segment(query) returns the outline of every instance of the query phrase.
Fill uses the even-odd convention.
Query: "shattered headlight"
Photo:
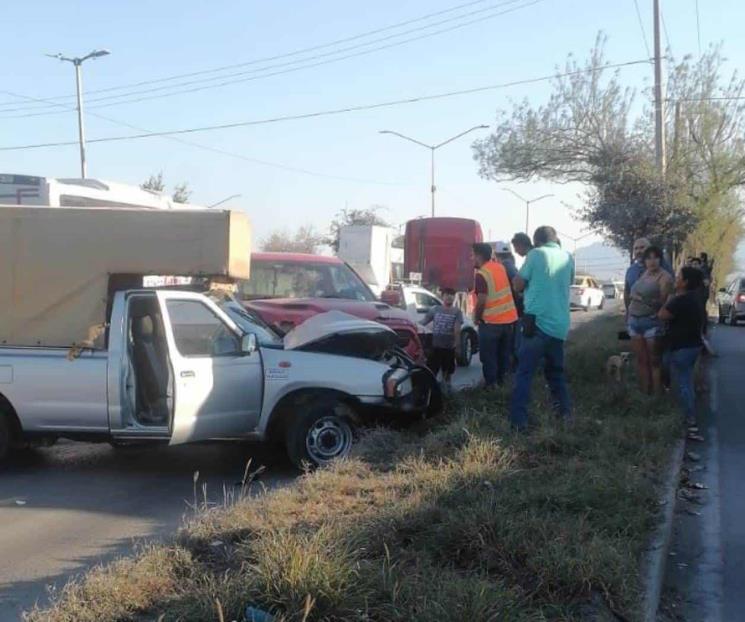
[[[413,389],[410,374],[407,370],[399,369],[390,370],[384,377],[384,395],[388,398],[396,398],[410,393]]]

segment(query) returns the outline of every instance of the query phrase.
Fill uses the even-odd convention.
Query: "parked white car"
[[[605,297],[603,290],[594,277],[586,275],[577,275],[573,284],[570,288],[570,304],[571,308],[580,308],[587,311],[593,308],[602,309],[604,305]]]
[[[432,325],[422,326],[421,323],[431,308],[443,304],[442,299],[424,287],[406,284],[400,284],[387,291],[399,292],[397,301],[384,295],[385,301],[393,305],[405,309],[411,318],[417,325],[420,331],[420,338],[426,351],[431,348],[432,334]],[[478,333],[470,317],[464,313],[464,320],[462,325],[460,338],[461,342],[460,356],[457,361],[459,366],[465,367],[470,366],[473,355],[478,352]]]

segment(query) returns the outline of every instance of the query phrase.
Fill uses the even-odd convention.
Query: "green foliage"
[[[166,193],[166,185],[162,171],[157,174],[150,175],[140,186],[143,190],[147,190],[160,193]],[[192,193],[188,186],[188,182],[183,182],[173,187],[172,200],[177,203],[188,203]]]
[[[705,251],[717,260],[715,273],[720,279],[729,271],[737,242],[743,236],[742,212],[736,191],[745,184],[745,99],[745,82],[735,73],[728,77],[723,74],[723,58],[719,47],[713,47],[696,60],[688,56],[674,63],[668,77],[666,126],[667,171],[663,180],[653,165],[654,128],[652,107],[647,106],[640,117],[633,116],[634,93],[622,86],[618,72],[609,75],[603,51],[605,38],[599,37],[587,61],[581,65],[570,56],[564,69],[569,75],[556,79],[548,102],[536,107],[525,101],[515,105],[510,112],[499,112],[494,135],[474,144],[474,153],[482,177],[498,181],[506,179],[524,181],[540,178],[558,182],[582,182],[588,185],[587,203],[578,213],[593,229],[628,251],[635,236],[654,238],[676,254],[696,254]]]
[[[266,238],[262,241],[261,246],[262,250],[269,252],[315,253],[318,247],[323,245],[326,242],[324,236],[316,232],[311,225],[304,225],[293,233],[283,230],[274,231]]]

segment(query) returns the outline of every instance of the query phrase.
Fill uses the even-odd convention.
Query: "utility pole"
[[[665,147],[665,116],[662,79],[662,65],[661,42],[660,27],[661,23],[660,0],[653,0],[654,8],[654,88],[655,110],[655,151],[657,167],[661,176],[664,177],[665,173],[666,160]]]
[[[431,153],[431,184],[430,188],[431,194],[431,216],[435,218],[435,195],[436,191],[435,178],[435,151],[440,148],[471,132],[481,129],[488,129],[489,125],[478,125],[462,132],[440,143],[432,145],[424,143],[420,141],[395,131],[387,130],[382,130],[378,132],[381,134],[390,134],[423,147],[429,149]]]
[[[83,57],[66,57],[59,53],[55,55],[46,55],[59,60],[72,63],[75,68],[77,103],[77,112],[79,136],[81,178],[85,179],[87,174],[87,167],[85,147],[83,108],[82,79],[81,65],[85,61],[91,59],[96,59],[110,54],[109,50],[103,50],[95,50]]]

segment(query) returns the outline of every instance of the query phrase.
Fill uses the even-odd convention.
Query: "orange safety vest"
[[[517,321],[518,317],[512,294],[511,286],[504,266],[492,259],[476,271],[486,280],[488,290],[485,308],[482,316],[485,323],[494,324],[509,324]]]

